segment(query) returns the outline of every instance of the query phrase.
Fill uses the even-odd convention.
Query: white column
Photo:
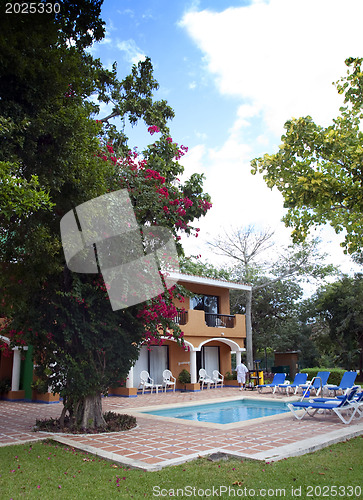
[[[190,351],[190,367],[191,383],[197,383],[197,370],[196,355],[196,351],[192,351],[194,350]]]
[[[133,382],[133,366],[132,366],[129,371],[126,381],[126,388],[130,388],[134,387]]]
[[[11,390],[14,391],[18,391],[20,386],[20,381],[21,359],[21,355],[20,350],[14,348],[13,353],[13,357],[12,378],[12,383]]]
[[[237,350],[239,351],[236,351],[236,366],[238,366],[241,362],[241,351]]]

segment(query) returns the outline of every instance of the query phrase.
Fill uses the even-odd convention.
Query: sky
[[[119,78],[126,77],[133,65],[147,56],[151,58],[155,76],[160,86],[154,98],[166,99],[175,112],[175,117],[169,125],[174,142],[190,147],[183,161],[186,178],[196,171],[205,175],[204,189],[211,195],[213,206],[208,215],[195,224],[201,228],[198,238],[190,237],[182,240],[187,254],[202,254],[202,260],[219,263],[207,243],[226,231],[251,225],[261,230],[268,228],[274,230],[276,243],[289,244],[290,231],[280,222],[284,213],[282,197],[279,192],[268,188],[260,175],[252,176],[250,162],[254,158],[277,151],[285,122],[290,118],[309,115],[320,125],[327,126],[337,114],[342,101],[333,84],[346,74],[345,58],[363,56],[363,37],[362,30],[363,0],[242,0],[103,0],[102,17],[106,23],[106,38],[92,47],[92,54],[110,68],[116,60]],[[323,251],[328,251],[330,260],[347,273],[354,268],[352,261],[344,255],[334,231],[328,227],[316,233],[323,239]],[[143,147],[146,143],[146,127],[139,126],[129,131],[130,146]]]

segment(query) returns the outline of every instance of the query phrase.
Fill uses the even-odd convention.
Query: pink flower
[[[152,135],[155,133],[161,132],[160,131],[160,130],[157,126],[153,125],[148,128],[148,132]]]

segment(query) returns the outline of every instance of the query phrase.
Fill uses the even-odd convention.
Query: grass
[[[226,461],[212,462],[203,458],[177,466],[169,467],[157,472],[147,472],[129,469],[98,458],[87,453],[49,441],[44,441],[0,448],[0,500],[17,499],[93,499],[133,498],[138,499],[149,498],[231,498],[235,497],[254,498],[264,496],[268,498],[316,498],[336,496],[338,498],[363,498],[363,435],[349,441],[335,445],[313,453],[272,463],[231,459]],[[213,496],[213,486],[217,493],[221,493]]]

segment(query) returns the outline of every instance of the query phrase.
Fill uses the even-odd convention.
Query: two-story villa
[[[161,346],[141,347],[139,358],[130,371],[126,383],[126,387],[120,388],[111,388],[108,394],[113,395],[135,396],[140,383],[140,373],[144,370],[148,371],[156,384],[162,384],[162,374],[165,369],[170,369],[176,379],[182,370],[186,369],[191,374],[191,382],[188,386],[188,390],[199,390],[198,377],[199,369],[204,368],[210,376],[213,370],[217,370],[224,375],[231,370],[231,353],[235,351],[237,364],[241,359],[241,353],[245,351],[246,332],[244,315],[230,315],[230,307],[229,290],[249,291],[251,286],[214,279],[174,273],[171,277],[195,295],[185,298],[185,302],[174,304],[179,308],[183,308],[184,312],[180,313],[176,319],[184,333],[185,344],[189,350],[184,349],[174,341],[166,340]],[[21,353],[18,348],[13,349],[11,358],[7,358],[0,354],[0,379],[10,378],[11,390],[7,394],[7,399],[31,399],[43,402],[54,402],[59,400],[59,396],[48,393],[35,395],[31,388],[33,377],[33,367],[31,349],[26,347],[24,360],[21,359]],[[0,337],[2,341],[9,343],[8,338]],[[178,383],[177,388],[184,387]]]
[[[246,332],[244,315],[230,315],[230,304],[229,291],[233,289],[244,291],[248,291],[252,288],[248,285],[189,275],[172,273],[172,277],[194,294],[191,298],[186,297],[185,302],[174,304],[179,308],[184,308],[184,312],[180,313],[177,320],[184,334],[185,345],[190,349],[186,351],[174,341],[168,340],[161,346],[142,347],[139,358],[129,373],[126,385],[128,389],[126,395],[135,395],[140,382],[140,373],[145,369],[156,384],[162,384],[162,371],[169,368],[176,379],[183,369],[187,369],[191,376],[190,390],[199,390],[198,377],[199,369],[203,367],[210,376],[215,369],[224,375],[231,370],[231,353],[235,351],[237,364],[241,359],[241,353],[245,351]]]

